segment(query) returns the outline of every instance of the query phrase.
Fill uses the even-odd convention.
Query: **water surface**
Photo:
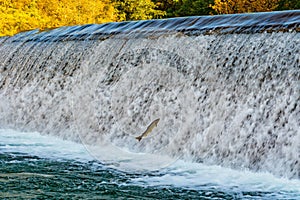
[[[179,161],[166,168],[154,171],[146,171],[142,173],[135,173],[117,170],[110,167],[106,164],[95,160],[90,156],[82,145],[47,136],[42,136],[38,133],[34,132],[25,133],[6,129],[0,131],[0,197],[6,199],[44,199],[59,198],[66,199],[70,198],[81,199],[95,199],[108,198],[131,199],[211,199],[297,199],[300,194],[300,184],[299,180],[290,180],[281,178],[277,178],[270,174],[266,173],[252,173],[248,171],[237,171],[217,166],[208,166],[200,164]]]

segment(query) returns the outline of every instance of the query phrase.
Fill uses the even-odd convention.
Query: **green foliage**
[[[118,20],[121,21],[136,20],[147,19],[160,18],[166,14],[164,11],[158,10],[156,8],[157,6],[150,0],[114,0],[116,11],[117,9],[118,16]]]
[[[211,6],[214,2],[213,0],[181,0],[177,2],[177,7],[178,9],[174,12],[175,14],[175,16],[189,16],[206,15],[213,14],[215,13]]]
[[[300,9],[300,1],[298,0],[280,0],[278,6],[276,10],[293,10]]]
[[[175,13],[174,13],[176,10],[177,9],[179,0],[153,0],[153,1],[157,7],[158,10],[161,10],[166,12],[166,13],[165,17],[169,18],[170,17],[174,17],[175,15]]]
[[[160,10],[166,11],[166,17],[174,17],[191,16],[204,15],[215,14],[215,12],[212,8],[211,6],[214,2],[214,0],[153,0],[157,6]]]

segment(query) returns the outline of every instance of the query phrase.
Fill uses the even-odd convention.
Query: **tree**
[[[92,0],[94,1],[86,0],[16,0],[0,0],[0,16],[1,20],[0,25],[0,36],[7,35],[12,35],[19,32],[38,28],[42,30],[48,28],[81,24],[98,23],[113,21],[117,19],[114,7],[110,0]]]
[[[214,3],[214,0],[153,0],[153,2],[157,5],[158,9],[165,11],[166,11],[166,17],[176,17],[189,16],[206,15],[213,14],[217,13],[212,9],[211,5]]]
[[[214,12],[214,11],[211,7],[211,5],[215,2],[212,0],[181,0],[176,3],[180,5],[178,9],[178,10],[175,11],[175,15],[178,16],[191,16],[202,15],[206,15],[213,14]]]
[[[300,1],[298,0],[280,0],[278,6],[276,10],[289,10],[300,9]]]
[[[9,35],[11,35],[21,31],[33,29],[39,27],[39,24],[45,20],[40,16],[38,10],[36,1],[30,0],[21,0],[17,1],[11,0],[1,0],[0,3],[0,16],[1,20],[0,25],[0,36]]]
[[[276,9],[278,5],[279,0],[228,0],[226,1],[222,0],[215,0],[214,3],[212,7],[217,13],[222,14],[242,13],[255,12],[261,12],[272,11]]]
[[[47,22],[47,27],[56,27],[60,26],[84,24],[99,23],[107,22],[116,20],[116,14],[113,6],[110,2],[110,0],[92,0],[94,1],[86,0],[38,0],[38,7],[40,12],[42,16],[51,20]]]
[[[175,13],[174,13],[178,7],[178,1],[180,0],[152,0],[155,4],[158,10],[161,10],[165,12],[167,14],[163,17],[174,17],[175,15]]]
[[[117,9],[118,17],[118,21],[122,21],[147,19],[160,18],[165,15],[165,12],[160,10],[155,9],[158,7],[150,0],[114,0],[116,11]]]

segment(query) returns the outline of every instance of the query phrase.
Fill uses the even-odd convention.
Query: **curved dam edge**
[[[168,34],[180,33],[189,36],[220,34],[243,34],[249,34],[267,32],[269,33],[274,32],[300,31],[300,10],[295,10],[293,11],[263,12],[261,13],[235,14],[226,15],[206,16],[183,17],[166,19],[160,19],[136,21],[115,22],[100,24],[91,24],[80,26],[61,27],[50,31],[43,31],[35,30],[21,33],[14,36],[12,41],[15,42],[20,41],[27,42],[31,41],[48,42],[54,42],[78,40],[104,40],[112,37],[117,38],[148,38],[152,36],[156,37]]]

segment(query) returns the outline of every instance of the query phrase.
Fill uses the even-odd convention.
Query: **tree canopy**
[[[275,10],[277,8],[279,0],[230,0],[225,1],[223,0],[215,0],[214,3],[212,7],[217,13],[222,14],[244,13],[253,12],[263,12]]]
[[[114,5],[108,0],[54,0],[0,0],[0,16],[1,20],[0,27],[0,35],[11,35],[21,31],[39,28],[42,29],[79,24],[100,23],[114,21],[117,19]]]
[[[149,0],[113,0],[118,17],[118,21],[122,21],[146,19],[160,18],[164,16],[166,13],[165,11],[159,10],[156,9],[157,6],[153,1]]]

